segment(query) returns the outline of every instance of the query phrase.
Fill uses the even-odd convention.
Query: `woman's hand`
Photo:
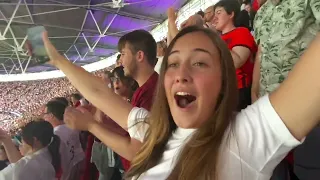
[[[0,128],[0,142],[4,144],[9,143],[7,142],[11,142],[11,138],[8,134],[7,132]]]

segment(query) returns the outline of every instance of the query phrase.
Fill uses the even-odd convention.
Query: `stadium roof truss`
[[[166,19],[166,11],[168,7],[172,6],[179,9],[189,0],[108,0],[110,1],[103,0],[0,0],[0,75],[43,72],[55,70],[55,68],[49,65],[39,65],[32,58],[28,57],[24,47],[27,38],[26,34],[27,28],[37,25],[43,25],[49,33],[49,38],[58,50],[67,58],[80,66],[96,62],[104,58],[111,56],[117,52],[117,43],[120,37],[126,33],[136,29],[144,29],[150,31]]]

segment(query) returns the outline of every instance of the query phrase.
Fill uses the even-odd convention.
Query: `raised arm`
[[[256,56],[255,62],[254,63],[253,76],[252,83],[251,94],[252,102],[255,102],[259,97],[260,80],[260,59],[261,51],[260,46],[259,46]]]
[[[129,113],[132,108],[131,104],[122,100],[120,96],[116,95],[103,81],[103,80],[86,71],[82,68],[76,65],[69,61],[57,52],[55,48],[48,39],[47,32],[43,33],[43,40],[48,54],[50,59],[50,64],[54,65],[64,73],[74,87],[87,99],[96,107],[101,110],[121,126],[124,128],[127,128],[127,118]]]
[[[288,78],[283,82],[277,90],[270,95],[270,100],[272,105],[287,127],[294,137],[300,140],[304,137],[319,123],[320,113],[319,109],[320,105],[320,83],[319,79],[320,75],[320,63],[319,59],[320,55],[320,35],[318,35],[300,59],[293,69],[289,74]]]
[[[176,21],[177,17],[175,10],[171,7],[170,7],[167,12],[168,18],[168,38],[169,38],[167,43],[170,44],[171,40],[179,33],[179,31],[176,25]]]
[[[15,163],[21,159],[22,157],[21,153],[18,151],[16,147],[13,143],[10,137],[10,136],[7,135],[6,132],[1,129],[0,130],[0,143],[2,143],[4,147],[10,163]]]
[[[107,126],[94,120],[94,118],[89,112],[85,110],[80,108],[76,109],[70,107],[66,109],[64,116],[64,120],[66,124],[69,128],[91,132],[95,136],[99,139],[107,146],[121,156],[128,160],[132,160],[138,150],[142,147],[142,143],[135,139],[133,139],[128,136],[119,135]]]

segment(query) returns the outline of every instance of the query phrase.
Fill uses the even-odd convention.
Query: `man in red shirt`
[[[118,48],[121,54],[120,61],[124,69],[125,75],[131,77],[138,82],[139,88],[135,92],[132,98],[131,104],[135,107],[142,107],[150,111],[152,104],[155,90],[158,78],[158,74],[154,71],[154,67],[156,63],[156,54],[157,48],[156,43],[152,36],[146,31],[142,30],[136,30],[121,37],[119,41]],[[123,166],[125,170],[128,170],[130,166],[129,162],[123,158],[122,159]],[[146,59],[141,59],[142,52],[146,57]],[[140,142],[133,140],[136,143],[140,144]]]
[[[153,96],[157,84],[158,74],[153,70],[156,63],[157,46],[155,41],[151,34],[144,30],[137,30],[127,34],[120,38],[118,46],[121,53],[121,61],[126,75],[130,76],[137,81],[139,87],[133,96],[132,105],[144,108],[150,110],[152,104]],[[86,99],[117,123],[124,129],[128,129],[127,121],[129,112],[133,108],[119,96],[114,93],[109,87],[108,89],[102,79],[87,72],[82,68],[77,66],[59,54],[48,38],[46,31],[43,35],[43,40],[45,44],[47,52],[50,58],[50,63],[60,69],[66,76],[73,85]],[[123,136],[112,132],[92,119],[92,115],[87,111],[81,111],[70,107],[65,111],[65,121],[69,123],[70,127],[80,130],[88,131],[98,138],[107,146],[113,150],[122,157],[126,158],[130,161],[141,148],[143,143],[133,138]],[[127,164],[123,165],[128,167]]]
[[[156,57],[157,51],[157,47],[156,43],[151,34],[146,31],[142,30],[136,30],[121,37],[118,45],[118,49],[121,53],[120,61],[121,61],[126,76],[129,76],[136,80],[139,85],[139,87],[134,94],[132,100],[132,105],[136,107],[142,107],[150,111],[152,104],[153,97],[157,82],[158,78],[158,74],[154,71],[154,67],[157,61]],[[142,55],[146,57],[142,59]]]
[[[253,62],[254,56],[257,50],[257,46],[256,45],[253,37],[248,29],[243,27],[237,27],[235,26],[238,15],[240,11],[240,5],[237,1],[232,1],[220,0],[215,6],[215,17],[214,24],[217,30],[221,32],[221,37],[227,44],[233,58],[238,82],[239,96],[239,103],[238,110],[240,110],[251,104],[251,88],[253,69],[254,64]]]

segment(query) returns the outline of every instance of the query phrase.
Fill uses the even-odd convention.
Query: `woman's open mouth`
[[[180,108],[185,108],[189,105],[194,101],[196,100],[196,97],[190,94],[191,93],[183,92],[177,92],[174,96],[175,99],[177,104]]]

